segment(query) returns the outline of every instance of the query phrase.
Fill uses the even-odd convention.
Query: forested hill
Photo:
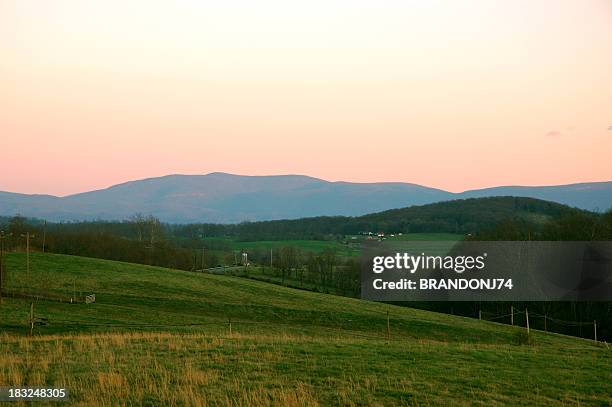
[[[316,217],[293,220],[284,220],[243,223],[236,225],[194,224],[173,227],[175,234],[185,237],[195,237],[199,235],[212,236],[234,236],[244,240],[259,240],[321,238],[330,235],[347,235],[365,232],[406,233],[432,232],[451,233],[476,233],[493,228],[501,222],[509,220],[522,223],[536,230],[548,220],[570,214],[587,212],[560,204],[536,199],[519,197],[493,197],[458,200],[392,210],[355,217]]]
[[[365,232],[404,233],[453,233],[474,234],[493,229],[502,222],[510,220],[536,231],[549,220],[572,214],[597,214],[555,203],[532,198],[516,197],[492,197],[463,199],[390,210],[357,217],[336,216],[332,217],[325,216],[286,220],[251,222],[236,224],[214,224],[200,223],[177,225],[158,225],[165,230],[166,238],[178,238],[199,239],[203,237],[214,237],[229,236],[243,240],[323,239],[332,235],[351,235]],[[98,221],[48,224],[48,230],[63,233],[101,233],[133,239],[137,238],[142,225],[132,219],[119,222]],[[31,219],[26,222],[38,230],[42,227],[42,220]],[[10,218],[0,218],[0,224],[8,225]]]

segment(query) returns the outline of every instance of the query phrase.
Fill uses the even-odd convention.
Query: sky
[[[249,175],[302,174],[328,179],[362,182],[404,181],[455,191],[499,185],[545,185],[612,180],[612,0],[550,0],[308,1],[56,0],[52,1],[0,0],[0,191],[63,195],[106,187],[123,181],[178,173],[200,174],[218,171]]]

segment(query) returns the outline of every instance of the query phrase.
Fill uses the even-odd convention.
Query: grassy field
[[[228,250],[239,251],[243,250],[247,251],[260,250],[267,253],[270,249],[277,250],[283,247],[289,246],[299,248],[306,252],[320,253],[329,250],[333,250],[340,256],[350,257],[359,255],[359,251],[358,242],[351,243],[338,240],[292,240],[250,241],[242,241],[231,238],[218,238],[207,238],[203,239],[204,243],[209,242],[214,247],[224,247]]]
[[[460,234],[442,233],[406,233],[401,235],[386,236],[387,240],[396,241],[457,241],[462,240],[465,236]]]
[[[521,328],[293,289],[241,278],[178,271],[101,260],[46,254],[32,254],[30,277],[26,279],[24,254],[10,254],[7,260],[9,286],[27,286],[70,296],[74,291],[97,295],[95,304],[74,304],[35,300],[35,319],[46,324],[35,326],[33,338],[26,337],[30,300],[5,298],[0,309],[0,385],[53,385],[69,387],[73,405],[476,405],[610,405],[612,401],[612,352],[589,341],[534,331],[532,345],[518,345]],[[392,335],[387,340],[387,311]]]
[[[209,243],[214,247],[223,247],[229,250],[239,251],[261,250],[266,252],[272,249],[277,250],[286,246],[290,246],[299,248],[305,252],[321,253],[327,250],[334,250],[338,256],[352,257],[360,255],[360,245],[366,238],[361,235],[356,235],[352,236],[346,236],[342,239],[336,240],[284,240],[262,241],[241,241],[231,238],[220,238],[216,237],[208,238],[202,240]],[[400,235],[387,236],[385,240],[394,241],[457,241],[463,239],[464,235],[445,233],[408,233]]]

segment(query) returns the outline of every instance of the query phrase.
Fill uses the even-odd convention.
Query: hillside
[[[527,226],[536,229],[540,227],[548,220],[579,211],[564,205],[530,198],[514,197],[493,197],[464,199],[391,210],[355,217],[317,217],[292,220],[282,220],[244,223],[237,225],[202,225],[201,231],[208,236],[219,235],[238,236],[244,240],[287,239],[320,238],[326,235],[351,235],[364,232],[409,233],[457,233],[462,234],[475,233],[489,229],[502,222],[510,219],[522,222]],[[193,230],[193,226],[175,227],[176,234],[184,234]]]
[[[600,182],[553,186],[525,187],[499,187],[455,193],[410,183],[392,182],[367,183],[333,182],[301,175],[247,176],[222,173],[212,173],[204,175],[171,175],[127,182],[104,189],[60,197],[45,195],[34,195],[0,192],[0,215],[11,216],[18,213],[28,217],[44,218],[50,221],[83,220],[119,220],[126,219],[138,212],[153,215],[167,223],[238,223],[244,221],[254,221],[325,216],[357,216],[391,209],[466,198],[500,196],[519,196],[543,199],[588,210],[604,211],[612,207],[612,182]]]
[[[612,182],[591,182],[573,184],[541,187],[525,186],[504,186],[466,191],[460,194],[459,198],[473,198],[497,196],[516,196],[533,198],[560,203],[574,207],[593,211],[602,212],[612,208]]]
[[[45,325],[35,325],[33,340],[21,337],[28,329],[29,299],[5,299],[1,306],[0,329],[4,332],[0,346],[0,385],[55,384],[69,387],[74,404],[155,404],[315,405],[319,404],[364,405],[470,405],[476,396],[484,404],[527,405],[606,405],[612,401],[611,352],[584,340],[535,331],[533,345],[517,346],[519,328],[482,321],[297,290],[239,278],[193,273],[101,260],[46,254],[33,254],[29,278],[25,276],[25,255],[12,253],[7,259],[9,287],[23,286],[69,296],[75,292],[96,293],[95,304],[74,304],[35,300],[35,318]],[[387,311],[391,338],[387,339]]]
[[[385,231],[400,230],[415,232],[464,232],[471,233],[493,227],[503,220],[512,219],[536,226],[541,225],[547,220],[575,212],[573,208],[557,203],[537,199],[521,197],[485,197],[481,198],[460,199],[451,201],[391,210],[367,215],[357,218],[356,222],[366,225],[372,224]],[[451,230],[454,223],[456,230]]]

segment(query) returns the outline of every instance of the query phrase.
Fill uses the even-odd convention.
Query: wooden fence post
[[[479,319],[480,320],[482,320],[481,310],[480,309],[478,313]]]
[[[511,319],[511,324],[513,327],[514,323],[514,314],[513,307],[511,304],[511,315],[510,313]]]
[[[594,322],[594,341],[597,342],[597,324],[595,319]]]
[[[229,329],[229,334],[231,337],[232,333],[232,327],[231,318],[228,319]]]
[[[529,335],[530,330],[529,321],[528,311],[526,307],[525,311],[526,323],[527,334]]]
[[[546,333],[547,331],[547,314],[545,314],[544,317],[544,329]]]

